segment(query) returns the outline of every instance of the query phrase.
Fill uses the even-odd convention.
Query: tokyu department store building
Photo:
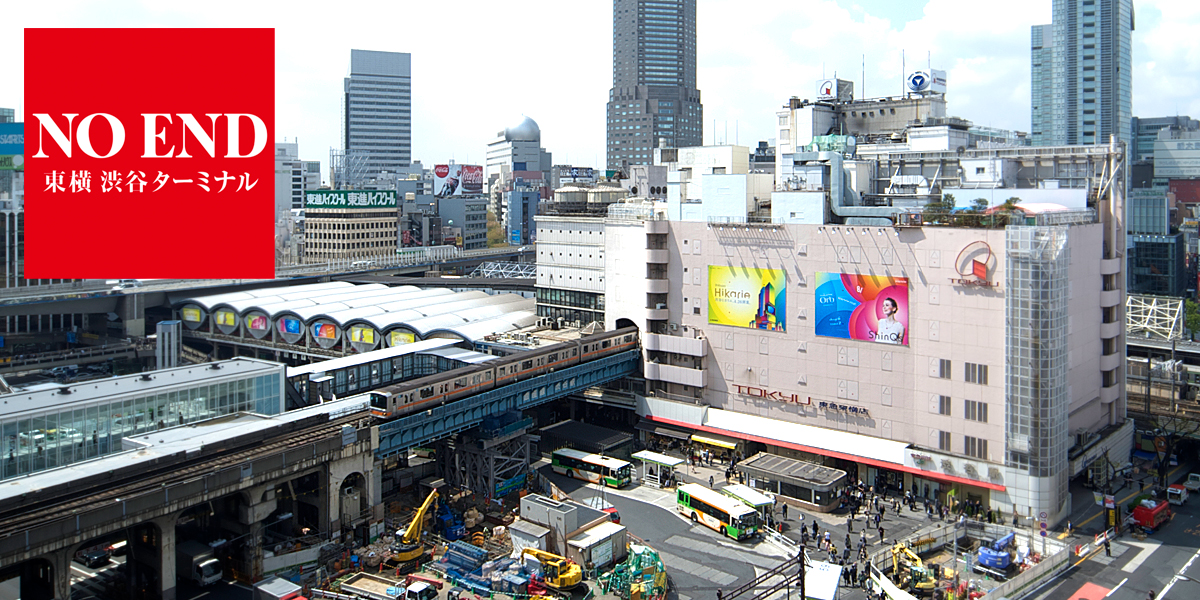
[[[639,430],[735,454],[773,453],[844,470],[855,480],[952,504],[964,501],[1057,523],[1070,512],[1069,480],[1108,459],[1124,461],[1132,442],[1133,421],[1126,419],[1124,384],[1124,241],[1121,152],[1113,146],[880,154],[866,161],[852,161],[835,152],[802,152],[785,157],[794,174],[803,172],[807,186],[777,185],[766,203],[747,194],[745,213],[730,211],[754,174],[721,173],[669,178],[674,192],[666,203],[632,200],[611,207],[604,222],[606,328],[635,324],[643,330],[645,397],[638,396]],[[962,187],[980,168],[1000,171],[990,187]],[[682,187],[701,184],[705,193],[698,202]],[[918,185],[901,194],[897,183]]]

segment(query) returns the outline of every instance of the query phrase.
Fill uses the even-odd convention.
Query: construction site
[[[881,591],[892,600],[909,600],[919,598],[936,598],[940,600],[991,600],[1021,596],[1070,566],[1070,558],[1077,553],[1043,530],[1020,529],[972,520],[963,519],[953,523],[939,523],[920,530],[871,556],[869,570],[871,590],[876,593]]]

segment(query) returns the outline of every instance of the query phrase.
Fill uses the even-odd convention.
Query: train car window
[[[610,340],[606,340],[602,342],[601,347],[604,348],[609,348],[611,344]]]
[[[578,350],[577,348],[573,348],[571,354],[572,357],[576,357],[578,354]]]
[[[431,397],[434,395],[434,390],[432,386],[420,389],[420,394],[423,399]]]
[[[524,361],[521,366],[522,370],[527,370],[532,368],[533,366],[533,361],[531,360],[527,360],[529,361]]]
[[[547,356],[547,358],[548,362],[553,363],[558,361],[559,354],[557,353],[553,353]]]

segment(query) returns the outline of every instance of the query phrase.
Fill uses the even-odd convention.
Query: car
[[[81,556],[77,558],[77,561],[86,566],[94,569],[107,564],[110,562],[110,554],[105,550],[93,550],[85,553]]]

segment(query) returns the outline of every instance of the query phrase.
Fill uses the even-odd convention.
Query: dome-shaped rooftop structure
[[[540,142],[540,128],[530,117],[523,117],[523,119],[518,125],[504,129],[505,141],[529,141]]]

